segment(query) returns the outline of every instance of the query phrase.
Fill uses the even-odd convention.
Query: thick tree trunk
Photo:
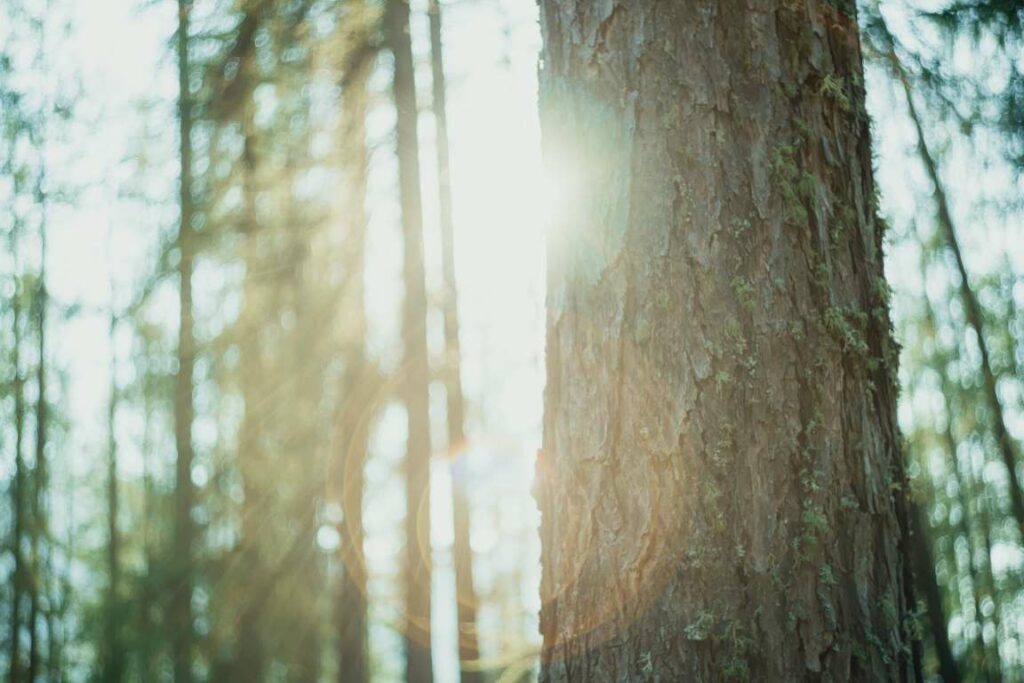
[[[367,590],[367,572],[364,553],[364,530],[362,510],[364,491],[364,469],[368,446],[369,429],[374,409],[374,386],[366,352],[366,315],[364,297],[367,172],[370,156],[366,139],[367,87],[373,60],[368,58],[352,65],[344,80],[342,98],[342,158],[347,170],[344,205],[346,218],[344,230],[346,281],[341,304],[346,320],[345,374],[343,378],[343,406],[339,419],[340,446],[338,456],[339,495],[343,514],[339,525],[341,570],[339,574],[336,621],[338,630],[339,683],[365,683],[369,680]],[[368,36],[358,35],[357,40],[366,41]],[[366,12],[360,2],[357,11]]]
[[[882,269],[882,226],[876,215],[858,29],[852,2],[690,2],[542,0],[541,106],[546,161],[576,171],[570,218],[553,233],[549,245],[547,379],[543,452],[538,463],[538,494],[542,515],[542,681],[698,680],[806,680],[906,681],[919,679],[918,643],[909,641],[913,600],[904,476],[895,417],[895,352]]]
[[[418,114],[409,20],[409,0],[388,0],[386,7],[386,29],[389,45],[394,55],[393,95],[397,112],[396,134],[401,212],[404,245],[403,368],[403,388],[408,420],[407,450],[405,464],[406,488],[406,549],[404,573],[405,595],[404,635],[406,655],[406,679],[412,683],[432,682],[431,625],[430,463],[431,446],[428,395],[429,376],[426,323],[426,302],[417,122]]]
[[[175,382],[174,408],[176,453],[172,585],[169,609],[173,670],[175,683],[189,683],[192,679],[192,644],[193,636],[191,603],[193,591],[192,561],[194,529],[192,514],[194,495],[191,473],[193,459],[192,428],[194,409],[192,390],[195,355],[192,301],[192,278],[195,249],[192,223],[193,213],[191,158],[192,106],[189,85],[189,15],[192,0],[178,0],[178,27],[177,31],[179,140],[180,177],[179,182],[180,221],[178,235],[179,267],[179,311],[178,366]]]
[[[476,620],[477,598],[473,583],[472,552],[470,541],[470,513],[467,476],[468,470],[462,457],[465,449],[464,418],[464,399],[461,382],[461,358],[454,251],[454,227],[450,178],[450,158],[448,138],[445,73],[444,69],[440,3],[436,0],[430,0],[428,7],[430,26],[433,108],[435,120],[438,188],[442,245],[442,259],[445,294],[443,302],[445,353],[445,381],[447,400],[448,445],[452,471],[453,561],[456,587],[460,676],[461,683],[478,683],[481,679]]]

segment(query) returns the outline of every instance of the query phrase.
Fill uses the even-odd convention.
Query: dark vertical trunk
[[[406,679],[411,683],[432,682],[431,625],[430,461],[431,447],[428,392],[429,377],[426,323],[426,302],[418,138],[417,125],[418,113],[407,0],[388,0],[386,7],[386,29],[389,45],[394,55],[393,95],[396,109],[396,138],[404,254],[403,276],[405,293],[402,332],[404,350],[402,388],[408,419],[407,449],[405,463],[406,493],[406,545],[404,575],[405,593],[404,637],[406,656]]]
[[[992,367],[985,332],[984,316],[979,302],[971,286],[966,267],[956,234],[956,230],[943,184],[940,177],[937,164],[926,140],[921,120],[914,102],[910,82],[895,52],[891,48],[888,57],[895,75],[902,87],[910,116],[917,136],[917,149],[920,160],[933,187],[937,223],[942,237],[953,256],[959,277],[959,293],[968,324],[974,331],[981,357],[982,387],[985,401],[992,420],[992,428],[1007,475],[1012,513],[1024,538],[1024,497],[1017,471],[1018,454],[1016,445],[1008,431],[1002,406],[998,396],[996,377]],[[885,35],[891,42],[891,36]]]
[[[120,538],[118,529],[119,499],[119,488],[117,476],[118,462],[116,431],[116,420],[118,405],[116,334],[117,320],[112,310],[109,322],[109,338],[111,347],[109,400],[108,404],[107,425],[108,432],[107,491],[108,542],[107,546],[108,580],[105,631],[104,635],[105,661],[104,681],[115,683],[121,681],[123,674],[123,649],[120,642],[120,620],[122,612],[120,604]]]
[[[464,401],[461,382],[461,359],[454,250],[454,233],[450,173],[445,76],[443,54],[441,6],[438,0],[430,0],[428,7],[431,45],[433,110],[435,119],[437,167],[444,288],[443,312],[445,351],[445,381],[447,400],[448,445],[452,477],[453,543],[453,562],[456,586],[460,672],[462,683],[478,683],[481,679],[476,620],[477,598],[473,583],[468,476],[468,470],[462,458],[465,446],[464,421]]]
[[[195,343],[193,330],[192,278],[195,249],[192,221],[194,211],[192,193],[192,106],[189,82],[190,75],[189,52],[189,15],[192,0],[178,0],[178,28],[177,33],[180,184],[179,188],[180,218],[177,242],[179,254],[179,307],[178,366],[175,381],[174,407],[176,452],[174,516],[174,533],[169,614],[169,625],[171,632],[173,670],[175,683],[189,683],[192,679],[192,646],[193,636],[192,617],[194,524],[192,518],[194,495],[191,473],[193,459],[192,426],[194,414],[193,392],[193,373],[195,357]]]
[[[910,519],[912,525],[913,549],[916,576],[923,593],[931,633],[939,665],[939,672],[944,683],[957,683],[961,680],[958,666],[949,643],[946,614],[941,590],[936,580],[934,558],[929,533],[929,527],[923,510],[920,506],[912,504]]]
[[[369,425],[374,410],[373,384],[365,348],[366,316],[364,297],[367,174],[369,158],[366,136],[367,86],[373,60],[368,58],[350,66],[352,70],[345,75],[342,94],[342,162],[347,169],[345,189],[344,261],[347,271],[341,306],[347,321],[342,406],[339,418],[338,489],[343,514],[338,529],[341,541],[339,549],[340,565],[336,620],[338,633],[339,683],[367,683],[369,676],[367,633],[367,573],[364,552],[364,531],[362,510],[364,491],[364,470],[368,444]],[[356,40],[365,41],[368,36],[360,35]]]
[[[538,465],[538,495],[542,516],[542,681],[695,680],[920,680],[919,643],[909,640],[913,595],[903,461],[895,418],[897,354],[891,336],[882,263],[882,224],[876,217],[858,27],[852,3],[770,1],[661,3],[650,0],[542,0],[541,108],[546,162],[574,170],[571,213],[550,237],[544,447]]]

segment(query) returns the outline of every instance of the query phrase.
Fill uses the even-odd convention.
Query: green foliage
[[[824,316],[825,328],[842,347],[846,351],[866,359],[869,352],[869,348],[863,332],[866,322],[866,315],[861,311],[854,309],[831,306],[826,309]]]
[[[842,111],[847,112],[851,110],[851,103],[846,91],[846,87],[843,79],[833,74],[826,74],[822,80],[819,91],[821,95],[835,103]]]

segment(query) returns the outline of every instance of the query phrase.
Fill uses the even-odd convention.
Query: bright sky
[[[458,274],[465,386],[469,400],[470,470],[474,485],[475,522],[472,543],[479,556],[477,584],[484,593],[512,568],[522,573],[521,614],[537,614],[539,574],[536,508],[529,492],[539,435],[542,387],[544,247],[535,67],[539,41],[535,4],[510,0],[451,3],[444,18]],[[169,42],[176,24],[173,1],[107,0],[73,4],[74,35],[67,51],[87,94],[76,112],[83,125],[72,133],[77,156],[66,164],[66,173],[86,188],[74,210],[62,209],[52,218],[51,288],[58,301],[82,305],[82,314],[59,327],[58,358],[67,370],[74,460],[69,472],[98,493],[97,462],[103,447],[110,353],[106,317],[113,276],[122,291],[134,289],[152,267],[151,244],[175,219],[174,136],[167,134],[177,88]],[[381,140],[372,165],[368,292],[374,347],[385,360],[396,355],[400,306],[399,243],[388,116],[371,125],[371,134]],[[395,615],[397,591],[390,582],[398,570],[403,497],[392,476],[403,449],[404,421],[397,406],[383,414],[375,439],[375,456],[368,467],[367,554],[377,580],[371,583],[375,616],[385,621]],[[435,624],[435,666],[441,682],[457,677],[453,579],[448,555],[451,541],[448,462],[439,458],[434,466]],[[435,292],[440,289],[438,228],[425,3],[414,1],[414,44],[419,57],[423,189],[429,281]],[[492,649],[499,639],[526,644],[538,641],[534,616],[511,622],[495,606],[481,610],[480,627]],[[120,196],[137,183],[135,158],[141,149],[152,150],[150,183],[142,189],[166,206],[158,208]],[[386,670],[400,671],[398,634],[378,625],[373,632],[373,653]],[[141,466],[137,452],[123,452],[122,476],[138,476]],[[118,355],[127,359],[132,341],[126,330],[119,341]],[[176,316],[172,298],[158,299],[172,324]],[[122,418],[118,431],[128,438],[139,427]],[[444,452],[443,430],[435,428],[436,452]],[[142,114],[140,103],[155,104],[153,112]],[[122,367],[120,381],[130,381],[130,372]],[[386,89],[386,72],[376,82]]]

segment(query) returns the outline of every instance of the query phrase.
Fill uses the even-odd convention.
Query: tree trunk
[[[104,682],[115,683],[121,681],[123,676],[123,649],[120,642],[120,620],[122,613],[120,605],[120,539],[117,522],[119,512],[118,459],[116,433],[116,419],[118,404],[116,335],[117,319],[112,309],[109,321],[109,339],[111,344],[109,401],[107,419],[108,435],[107,488],[107,505],[108,539],[107,550],[108,572],[108,586],[104,640],[105,658]]]
[[[541,110],[546,163],[564,168],[573,212],[550,236],[544,447],[538,462],[538,495],[542,516],[542,681],[699,680],[920,680],[919,644],[910,640],[913,597],[903,465],[895,417],[897,352],[891,338],[882,260],[882,224],[876,217],[858,28],[852,2],[657,3],[650,0],[542,0]]]
[[[404,574],[405,594],[404,636],[406,656],[406,679],[411,683],[432,682],[431,623],[430,464],[431,446],[428,395],[429,377],[426,324],[426,302],[417,124],[418,114],[409,20],[409,0],[388,0],[386,7],[386,28],[389,44],[394,56],[393,95],[397,112],[396,136],[402,227],[404,244],[403,369],[403,390],[408,420],[407,449],[405,463],[406,491],[406,548]]]
[[[916,576],[922,589],[939,668],[943,683],[957,683],[961,680],[957,663],[949,643],[946,615],[941,590],[936,580],[934,559],[926,516],[920,506],[911,504],[911,520]]]
[[[994,629],[994,634],[992,642],[986,652],[986,663],[989,673],[989,680],[995,683],[999,683],[1003,680],[1002,671],[1002,658],[1000,652],[1002,625],[1001,606],[1002,602],[998,593],[993,567],[993,551],[992,530],[989,512],[989,507],[991,503],[989,494],[983,486],[974,488],[972,494],[979,502],[979,516],[985,553],[984,575],[986,580],[985,588],[993,603],[992,621]]]
[[[476,619],[477,598],[473,583],[472,552],[470,541],[470,509],[468,495],[468,468],[465,463],[464,402],[461,381],[461,359],[454,250],[454,232],[451,190],[446,98],[446,82],[444,69],[440,3],[436,0],[430,0],[428,7],[430,26],[433,104],[435,120],[438,186],[442,248],[442,261],[445,293],[443,304],[448,440],[451,473],[453,524],[453,562],[456,587],[460,676],[462,683],[478,683],[481,679]]]
[[[14,449],[15,469],[13,485],[11,491],[13,516],[12,543],[14,563],[12,587],[11,619],[8,679],[13,683],[19,683],[22,679],[21,634],[22,615],[21,610],[27,582],[27,564],[24,555],[24,538],[29,519],[25,494],[27,486],[26,469],[23,453],[25,411],[24,378],[22,374],[20,357],[22,340],[21,319],[21,300],[23,285],[18,267],[18,226],[14,226],[11,236],[11,252],[14,256],[14,269],[15,277],[12,301],[13,344],[12,349],[15,437]]]
[[[944,399],[945,418],[941,427],[942,441],[948,456],[948,466],[953,474],[957,489],[958,502],[961,509],[957,529],[967,545],[968,562],[967,566],[971,587],[975,619],[979,627],[973,644],[979,665],[989,671],[989,656],[984,645],[983,634],[984,618],[981,603],[982,589],[977,570],[975,544],[972,531],[972,516],[969,505],[973,495],[973,483],[969,486],[964,479],[971,479],[970,471],[963,475],[953,425],[954,410],[952,404],[953,388],[947,380],[947,359],[936,350],[931,359],[933,368],[941,379],[940,389]],[[915,568],[915,575],[925,594],[926,605],[940,665],[940,673],[946,681],[948,660],[956,662],[951,652],[944,652],[942,648],[948,648],[948,624],[940,597],[937,606],[930,592],[937,586],[933,556],[928,570],[918,556],[919,565]],[[926,295],[924,302],[925,321],[936,349],[940,347],[934,310]],[[926,515],[922,510],[920,522],[923,533],[930,533]],[[930,537],[917,543],[922,549],[931,552]],[[925,262],[922,253],[921,264],[921,274],[926,274]],[[955,548],[952,559],[953,568],[957,566]],[[923,548],[922,543],[926,543],[928,548]]]
[[[269,413],[267,372],[262,360],[261,329],[261,315],[268,313],[261,306],[259,279],[262,265],[259,244],[261,227],[257,214],[257,162],[256,139],[252,92],[242,93],[242,132],[244,137],[242,159],[243,228],[245,273],[243,309],[240,318],[240,336],[239,340],[242,394],[245,408],[239,432],[238,459],[244,494],[241,509],[238,570],[240,609],[238,616],[238,640],[233,667],[234,675],[238,680],[261,680],[264,674],[265,654],[261,634],[260,615],[265,597],[260,591],[266,570],[260,544],[266,533],[264,527],[269,517],[268,462],[261,444],[261,428],[267,424]],[[250,69],[252,64],[247,61],[239,69]]]
[[[1007,475],[1012,513],[1024,541],[1024,497],[1017,471],[1018,454],[1016,445],[1008,431],[1003,409],[998,396],[996,376],[992,368],[985,333],[984,316],[979,302],[972,288],[957,236],[946,193],[938,171],[938,166],[925,138],[922,122],[915,105],[909,80],[895,52],[891,47],[892,36],[886,30],[885,36],[890,42],[889,60],[895,75],[902,87],[911,120],[915,128],[919,158],[933,187],[937,223],[941,234],[954,259],[959,277],[959,292],[968,324],[974,330],[980,355],[984,398],[991,416],[993,431]]]
[[[44,175],[41,170],[36,182],[35,195],[36,205],[43,214],[39,228],[40,252],[40,267],[34,304],[36,313],[37,357],[36,375],[35,456],[33,475],[30,546],[31,560],[31,575],[29,581],[29,629],[30,635],[27,679],[31,683],[38,679],[41,669],[41,639],[40,628],[43,617],[40,591],[46,589],[46,573],[41,559],[43,550],[41,546],[49,537],[46,498],[49,480],[47,456],[48,414],[46,359],[47,350],[46,333],[48,303],[47,278],[47,238],[45,212]]]
[[[171,632],[173,669],[175,683],[189,683],[192,679],[192,611],[193,575],[192,558],[194,539],[192,512],[194,494],[191,474],[193,457],[192,428],[194,409],[192,390],[195,353],[192,301],[192,277],[195,249],[192,223],[193,213],[191,158],[192,106],[189,82],[189,15],[192,0],[178,0],[178,26],[177,30],[180,191],[180,221],[178,234],[179,266],[179,311],[178,366],[175,382],[174,415],[175,421],[176,466],[172,586],[170,593],[169,624]]]
[[[364,490],[364,471],[373,406],[373,384],[366,352],[366,315],[364,299],[366,211],[367,178],[369,158],[366,136],[367,88],[373,60],[369,57],[352,66],[344,79],[342,98],[342,159],[347,168],[344,233],[346,278],[341,305],[346,321],[345,373],[343,379],[343,405],[339,418],[340,443],[338,481],[340,485],[338,493],[343,513],[339,526],[341,570],[339,574],[336,621],[338,633],[339,683],[367,683],[369,676],[367,633],[367,574],[364,551],[364,529],[362,513]],[[368,36],[360,35],[356,40],[365,41]],[[356,11],[366,12],[361,3]]]
[[[154,592],[154,582],[153,578],[156,561],[152,525],[155,492],[153,482],[152,468],[153,462],[154,382],[150,341],[146,339],[143,331],[141,335],[140,354],[142,358],[142,441],[140,455],[142,459],[142,483],[141,548],[144,565],[143,575],[139,589],[138,612],[138,631],[140,638],[138,657],[139,678],[145,681],[154,680],[156,652],[160,649],[157,640],[160,634],[153,618]]]

